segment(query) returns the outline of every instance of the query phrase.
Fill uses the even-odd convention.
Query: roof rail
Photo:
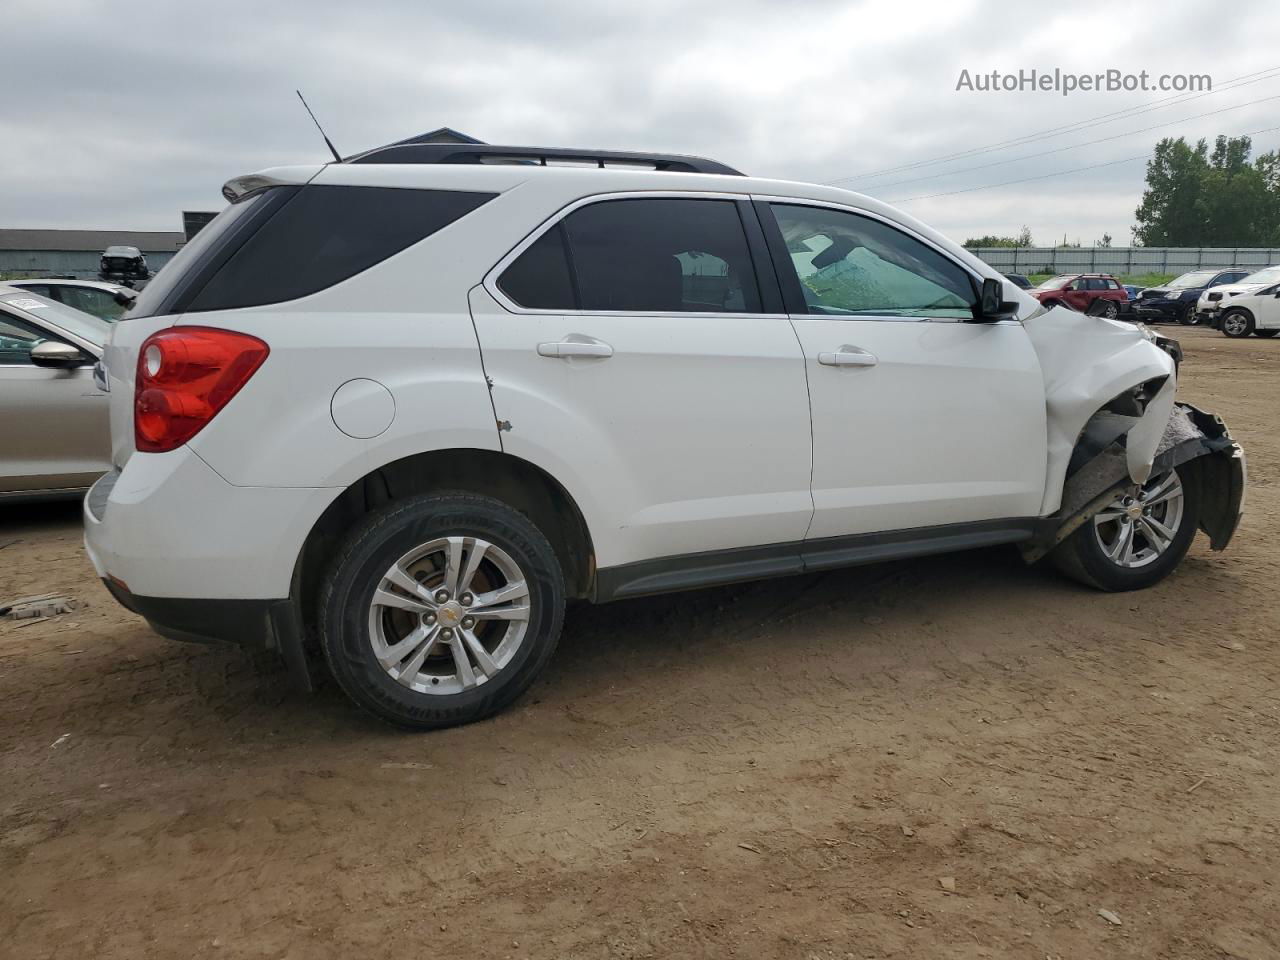
[[[411,164],[438,164],[522,163],[546,166],[559,162],[593,163],[601,169],[609,165],[628,166],[642,166],[661,171],[703,173],[742,176],[741,172],[717,161],[692,156],[614,151],[508,146],[485,144],[401,143],[375,148],[344,160],[349,163]]]

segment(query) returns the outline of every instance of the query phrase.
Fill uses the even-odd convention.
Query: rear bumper
[[[311,684],[303,648],[303,630],[294,588],[294,575],[301,549],[314,523],[339,491],[328,488],[241,487],[228,483],[191,450],[185,447],[165,454],[134,454],[125,467],[102,476],[84,499],[85,548],[97,574],[118,602],[146,619],[157,634],[184,641],[226,641],[246,647],[279,651],[303,687]]]
[[[249,649],[274,651],[281,656],[299,687],[309,692],[314,689],[314,679],[304,645],[304,635],[296,604],[291,600],[242,600],[153,597],[135,595],[121,582],[103,578],[104,586],[122,606],[144,618],[152,630],[164,637],[177,641],[207,643],[226,642]]]
[[[334,489],[236,486],[227,482],[188,447],[161,454],[135,454],[122,470],[114,470],[95,483],[84,500],[85,547],[99,577],[125,583],[133,595],[158,598],[207,598],[213,600],[277,600],[289,597],[295,565],[306,537],[317,519],[339,491]]]
[[[289,601],[255,600],[219,600],[137,596],[116,580],[103,579],[105,587],[122,606],[144,618],[155,632],[170,639],[193,642],[230,642],[241,646],[269,649],[279,649],[272,625],[273,606]]]

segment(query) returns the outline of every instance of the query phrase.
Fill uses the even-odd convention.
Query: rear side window
[[[520,255],[499,278],[498,285],[515,303],[529,308],[616,312],[688,313],[761,313],[759,286],[737,204],[727,199],[640,198],[601,201],[575,210]]]
[[[452,223],[496,196],[492,193],[350,186],[312,185],[301,187],[274,187],[233,204],[197,234],[142,292],[127,317],[241,308],[284,302],[310,295],[356,275]]]
[[[315,185],[304,188],[250,236],[195,296],[188,310],[193,312],[239,308],[283,302],[310,295],[356,275],[452,223],[491,199],[496,194],[390,188]]]
[[[500,289],[517,304],[530,309],[575,309],[576,302],[562,223],[558,224],[541,236],[504,271],[498,282]]]

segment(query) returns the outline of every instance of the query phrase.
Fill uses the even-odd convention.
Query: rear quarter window
[[[242,308],[291,301],[320,291],[358,274],[458,220],[493,198],[495,193],[352,186],[312,185],[275,187],[247,197],[224,210],[169,262],[143,291],[125,318]]]
[[[188,312],[222,310],[284,302],[310,295],[356,275],[456,221],[497,195],[488,193],[372,187],[312,185],[302,188],[254,232],[192,299]]]

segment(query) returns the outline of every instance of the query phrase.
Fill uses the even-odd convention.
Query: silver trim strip
[[[819,320],[872,320],[880,322],[974,323],[967,318],[903,317],[898,316],[755,313],[561,310],[524,307],[512,301],[498,285],[498,278],[510,264],[547,232],[576,210],[591,204],[610,200],[660,197],[686,199],[739,200],[756,200],[831,209],[873,219],[904,233],[950,261],[980,286],[982,278],[950,254],[905,225],[870,210],[826,201],[770,195],[662,190],[647,190],[593,194],[580,198],[561,208],[541,223],[491,268],[482,279],[482,286],[506,312],[518,315],[581,317],[684,317],[693,318]],[[1002,325],[1017,324],[1018,320],[997,322]]]

